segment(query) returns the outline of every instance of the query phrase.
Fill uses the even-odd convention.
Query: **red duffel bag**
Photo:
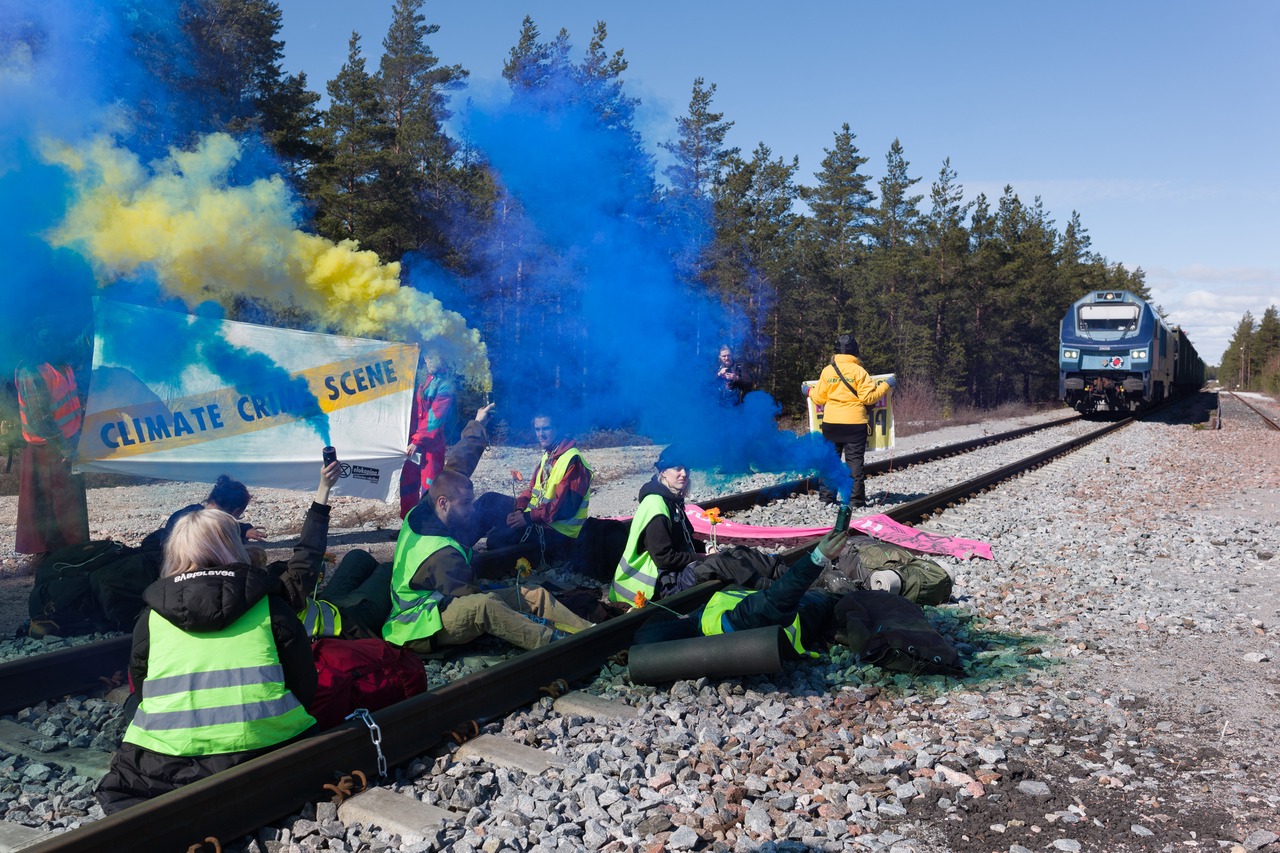
[[[347,639],[325,638],[313,643],[313,655],[318,674],[318,688],[311,712],[323,730],[341,724],[347,715],[359,708],[375,711],[425,691],[427,686],[425,670],[421,659],[405,648],[396,646],[379,639]]]

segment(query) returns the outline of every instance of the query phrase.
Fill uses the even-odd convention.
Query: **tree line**
[[[1240,320],[1224,352],[1216,374],[1218,381],[1227,388],[1280,394],[1280,313],[1273,304],[1266,309],[1259,321],[1248,310]]]
[[[1069,304],[1092,289],[1127,289],[1149,299],[1142,268],[1129,269],[1092,251],[1090,236],[1075,211],[1060,228],[1039,197],[1025,201],[1008,185],[997,198],[967,197],[957,171],[944,159],[928,183],[912,169],[905,147],[896,139],[873,171],[849,123],[834,130],[816,174],[800,176],[798,158],[775,153],[763,140],[747,153],[726,143],[734,122],[714,107],[716,83],[694,79],[687,112],[673,121],[661,170],[634,126],[638,100],[626,91],[624,51],[608,49],[606,22],[598,21],[584,50],[577,51],[565,29],[549,38],[526,16],[502,67],[514,100],[540,110],[585,109],[618,156],[614,167],[632,215],[653,233],[667,235],[671,262],[689,292],[722,303],[728,318],[689,343],[691,362],[712,370],[720,344],[730,340],[763,389],[797,409],[799,381],[816,377],[839,333],[854,333],[871,372],[895,371],[904,385],[933,393],[944,408],[1049,400],[1056,395],[1058,326]],[[531,346],[540,348],[532,370],[570,396],[586,393],[587,377],[557,368],[556,356],[586,351],[591,330],[575,320],[575,286],[530,287],[532,276],[563,274],[554,255],[564,247],[537,245],[509,227],[520,206],[480,150],[449,134],[450,96],[464,86],[469,70],[444,62],[429,45],[438,27],[426,22],[422,0],[396,0],[377,69],[369,67],[361,33],[350,33],[346,63],[325,88],[330,101],[325,109],[303,75],[282,71],[281,11],[273,0],[183,0],[190,62],[176,63],[155,45],[140,44],[202,114],[199,129],[257,133],[269,144],[314,216],[310,227],[330,240],[355,240],[387,261],[425,259],[463,280],[495,364],[521,362]]]

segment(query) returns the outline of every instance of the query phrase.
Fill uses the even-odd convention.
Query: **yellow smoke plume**
[[[163,287],[191,307],[211,299],[229,308],[237,297],[253,296],[279,308],[299,308],[317,317],[326,330],[355,336],[423,343],[455,368],[468,381],[489,390],[491,382],[485,345],[461,315],[444,309],[436,298],[400,284],[400,264],[382,264],[375,252],[360,249],[355,241],[334,242],[296,229],[297,203],[282,178],[275,176],[240,186],[230,186],[228,175],[241,153],[240,143],[224,133],[205,136],[192,151],[171,150],[169,158],[145,167],[134,154],[101,138],[79,149],[48,146],[45,157],[73,174],[76,193],[65,220],[51,237],[55,245],[73,247],[90,260],[104,285],[148,266]]]

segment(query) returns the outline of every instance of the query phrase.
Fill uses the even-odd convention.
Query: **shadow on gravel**
[[[1218,396],[1216,392],[1198,392],[1164,407],[1150,415],[1146,420],[1151,423],[1171,425],[1185,425],[1204,424],[1209,420],[1210,414],[1218,410]]]
[[[916,673],[894,673],[860,662],[845,648],[837,646],[832,649],[832,661],[848,667],[834,677],[837,683],[858,686],[872,686],[892,690],[911,690],[936,695],[985,683],[1014,680],[1030,672],[1048,668],[1054,661],[1041,656],[1045,648],[1058,642],[1054,637],[1010,633],[988,629],[978,624],[978,619],[970,611],[955,607],[925,607],[925,612],[934,628],[958,649],[965,671],[964,678]]]

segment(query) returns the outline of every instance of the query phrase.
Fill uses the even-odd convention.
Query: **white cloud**
[[[1157,268],[1148,271],[1147,282],[1155,302],[1166,310],[1169,320],[1185,329],[1207,364],[1218,364],[1245,311],[1251,312],[1258,320],[1269,305],[1280,306],[1280,269],[1260,267],[1216,267],[1200,264],[1174,269]]]

